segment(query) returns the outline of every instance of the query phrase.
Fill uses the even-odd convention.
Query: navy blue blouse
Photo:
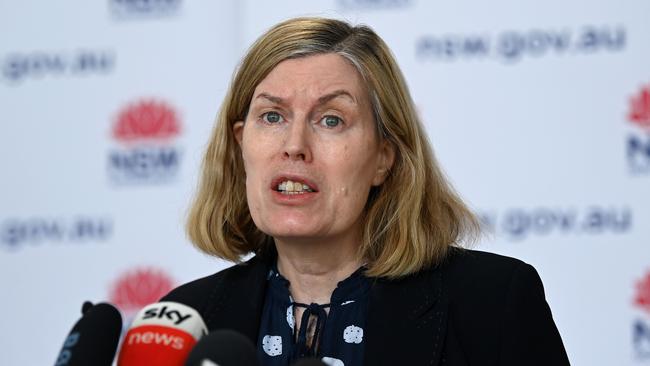
[[[258,356],[262,366],[286,366],[292,364],[299,358],[317,357],[330,366],[346,366],[363,365],[364,334],[367,307],[369,298],[370,280],[361,273],[366,269],[362,267],[345,280],[339,282],[331,297],[330,304],[303,304],[294,302],[289,292],[289,283],[274,266],[267,276],[268,283],[259,332],[258,345]],[[301,319],[300,329],[295,329],[294,312],[297,306],[305,309]],[[309,340],[307,336],[307,327],[310,317],[317,319],[313,339]]]

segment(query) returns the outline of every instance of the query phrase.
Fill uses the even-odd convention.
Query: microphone
[[[78,366],[87,365],[110,366],[113,361],[122,329],[122,319],[119,311],[113,306],[107,303],[101,303],[93,306],[92,302],[86,301],[82,307],[82,316],[75,324],[66,338],[54,366]]]
[[[306,359],[301,359],[292,365],[295,366],[327,366],[327,364],[320,359],[316,358],[304,358]]]
[[[255,366],[259,365],[255,348],[250,340],[243,335],[233,330],[217,330],[202,338],[191,352],[187,359],[185,366]]]
[[[198,312],[194,309],[186,305],[174,302],[159,302],[148,305],[137,313],[122,343],[117,362],[118,366],[150,365],[167,366],[179,366],[183,365],[191,349],[201,337],[207,333],[207,327]]]

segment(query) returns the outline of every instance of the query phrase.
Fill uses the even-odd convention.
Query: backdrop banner
[[[127,327],[135,313],[177,285],[227,267],[232,264],[200,254],[187,240],[183,227],[191,197],[196,188],[202,155],[218,110],[236,65],[252,42],[268,28],[281,20],[300,15],[330,16],[373,27],[391,47],[403,71],[437,157],[454,186],[483,220],[487,233],[475,248],[517,257],[535,266],[543,279],[548,300],[573,365],[650,365],[650,2],[644,0],[572,2],[554,0],[533,4],[505,0],[440,2],[416,0],[220,1],[216,2],[111,0],[96,2],[30,0],[0,3],[0,101],[3,121],[0,127],[0,258],[3,318],[1,339],[3,365],[52,364],[69,329],[79,317],[83,300],[112,302],[121,310]]]

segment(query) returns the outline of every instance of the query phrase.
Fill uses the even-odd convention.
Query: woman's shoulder
[[[443,280],[451,299],[465,299],[469,298],[480,299],[484,304],[492,299],[494,301],[503,300],[514,293],[518,293],[522,291],[535,294],[543,299],[544,291],[541,280],[535,268],[521,260],[506,256],[482,251],[454,248],[439,268],[442,272]]]
[[[503,279],[511,276],[514,272],[524,270],[535,270],[532,266],[521,260],[516,258],[489,252],[453,247],[447,256],[438,267],[449,276],[457,280],[468,279],[477,279],[482,278],[494,280]]]
[[[553,319],[551,311],[546,300],[542,280],[534,267],[518,259],[481,251],[454,249],[445,262],[439,266],[449,303],[449,319],[458,338],[477,355],[489,355],[497,349],[502,364],[568,365],[569,363],[561,338]]]
[[[488,273],[498,275],[510,272],[521,266],[531,266],[523,261],[516,258],[489,252],[456,247],[452,247],[447,256],[440,265],[446,270],[454,272],[460,270],[469,275],[482,275]]]
[[[550,314],[545,297],[545,293],[541,278],[535,268],[521,260],[506,256],[480,251],[454,248],[445,261],[439,267],[450,305],[460,313],[471,314],[467,319],[476,317],[475,321],[486,322],[489,314],[495,315],[515,309],[526,309],[539,308],[541,312]]]
[[[247,261],[230,266],[215,273],[192,281],[181,285],[175,288],[162,298],[160,301],[170,301],[182,303],[201,311],[205,307],[207,302],[213,301],[215,297],[232,287],[236,287],[241,283],[251,279],[251,276],[258,276],[266,271],[266,267],[262,260],[256,256]]]

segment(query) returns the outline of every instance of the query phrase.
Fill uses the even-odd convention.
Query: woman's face
[[[382,183],[393,160],[394,153],[389,143],[379,140],[368,95],[361,77],[354,67],[338,54],[323,54],[283,61],[275,67],[255,89],[246,119],[235,124],[234,133],[241,146],[246,175],[246,190],[249,209],[254,222],[261,231],[279,240],[358,240],[360,220],[371,187]]]

